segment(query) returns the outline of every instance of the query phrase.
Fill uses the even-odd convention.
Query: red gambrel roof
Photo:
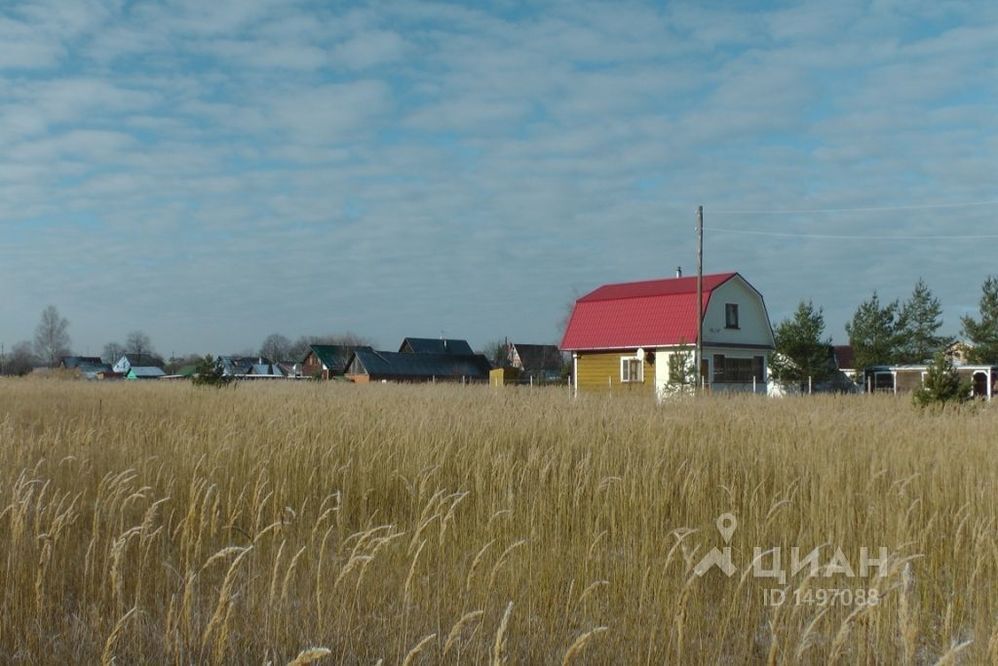
[[[695,343],[697,334],[696,302],[697,296],[697,278],[695,276],[604,285],[577,300],[561,344],[562,350],[617,349]],[[703,308],[706,312],[712,291],[733,277],[738,273],[703,275]]]

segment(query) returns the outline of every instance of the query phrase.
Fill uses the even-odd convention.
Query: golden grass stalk
[[[402,666],[408,666],[413,663],[416,657],[423,649],[427,645],[436,638],[436,633],[433,633],[426,636],[417,643],[406,655],[402,662]]]
[[[105,642],[101,658],[101,662],[102,666],[109,666],[114,663],[114,652],[116,645],[120,638],[125,626],[128,621],[137,611],[137,607],[133,607],[123,615],[116,623],[111,633]]]
[[[974,642],[971,639],[966,641],[962,642],[953,641],[950,648],[941,656],[939,660],[935,662],[935,666],[950,666],[956,663],[957,656]]]
[[[591,639],[598,634],[608,630],[607,626],[599,626],[580,635],[569,647],[565,653],[562,660],[562,666],[568,666],[580,654]]]
[[[446,656],[452,647],[457,643],[466,627],[473,622],[480,619],[484,614],[484,610],[475,610],[464,614],[453,626],[446,639],[441,656]]]
[[[506,634],[513,607],[513,601],[509,601],[501,620],[494,639],[493,645],[491,662],[492,666],[501,666],[507,662],[507,638]]]
[[[288,666],[304,666],[318,661],[332,653],[330,649],[323,647],[310,647],[300,652],[292,661],[288,663]]]

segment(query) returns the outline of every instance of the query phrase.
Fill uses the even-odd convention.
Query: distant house
[[[280,379],[288,376],[279,364],[272,362],[269,358],[258,356],[247,357],[239,356],[219,356],[216,362],[221,369],[224,377],[239,379]]]
[[[167,375],[163,379],[176,380],[189,380],[194,378],[197,374],[198,364],[189,364],[181,367],[173,374]]]
[[[60,362],[59,367],[77,373],[80,377],[91,380],[109,378],[114,375],[111,365],[104,362],[99,357],[79,356],[64,356]]]
[[[968,364],[970,354],[974,347],[972,342],[961,340],[955,340],[946,347],[944,351],[945,355],[951,359],[955,364]]]
[[[275,364],[281,373],[283,373],[285,377],[294,378],[301,378],[301,374],[300,365],[296,363],[283,362],[279,362]]]
[[[97,366],[101,365],[105,365],[102,359],[98,357],[84,356],[65,356],[60,359],[59,367],[65,369],[75,369],[83,365]]]
[[[767,393],[775,397],[813,393],[857,393],[861,388],[858,383],[862,381],[862,373],[854,368],[854,356],[852,347],[847,345],[828,345],[824,347],[827,355],[827,373],[820,381],[807,376],[799,381],[785,379],[778,379],[771,374],[767,379]],[[778,358],[792,367],[793,363],[779,353],[774,353],[771,358]],[[766,371],[770,371],[772,366],[768,366]]]
[[[378,381],[415,382],[447,381],[454,382],[486,382],[492,365],[484,355],[474,354],[387,352],[370,350],[356,350],[349,361],[346,371],[346,376],[354,382],[363,383]]]
[[[548,345],[517,343],[507,343],[506,348],[505,366],[519,370],[520,381],[547,382],[554,382],[561,381],[564,362],[563,354],[556,345]]]
[[[925,364],[912,364],[908,365],[882,365],[865,368],[864,375],[866,390],[872,392],[883,392],[896,394],[916,391],[923,385],[930,366]],[[998,393],[998,366],[988,365],[956,364],[955,368],[961,379],[970,383],[972,396],[990,399]]]
[[[833,355],[835,363],[835,367],[847,377],[852,380],[856,379],[859,373],[855,366],[854,351],[852,345],[833,345]]]
[[[575,390],[600,391],[623,391],[661,395],[669,390],[671,364],[676,363],[692,364],[692,355],[697,339],[697,277],[678,277],[666,279],[605,285],[576,300],[560,349],[572,353]],[[774,348],[773,332],[762,295],[738,273],[703,275],[703,353],[700,376],[708,389],[766,392],[767,356]],[[687,365],[686,372],[696,369]]]
[[[333,377],[344,375],[352,355],[357,350],[372,351],[372,347],[360,345],[332,345],[316,344],[310,346],[309,352],[301,362],[301,375],[305,377],[314,377],[328,380]]]
[[[165,363],[161,357],[153,354],[134,354],[128,353],[123,355],[120,359],[113,364],[113,372],[126,376],[132,367],[154,367],[162,369],[165,367]]]
[[[457,339],[445,339],[405,337],[402,342],[399,349],[399,353],[436,354],[467,355],[475,355],[467,340]]]
[[[132,366],[125,375],[125,379],[130,380],[157,380],[166,376],[165,371],[161,368],[153,366]]]

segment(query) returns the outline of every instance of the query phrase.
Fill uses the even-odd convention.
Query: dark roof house
[[[405,337],[402,342],[399,349],[399,353],[434,354],[473,355],[473,351],[467,340],[455,339],[446,339]]]
[[[848,371],[851,372],[855,370],[854,351],[852,345],[835,345],[833,348],[833,353],[837,369],[844,372]]]
[[[527,372],[538,371],[555,371],[560,373],[563,363],[563,354],[556,345],[547,345],[516,343],[510,343],[507,348],[508,361],[511,366]]]
[[[384,381],[418,382],[441,381],[487,381],[491,365],[484,355],[476,354],[384,352],[369,350],[358,350],[353,353],[345,374],[355,382]]]
[[[97,366],[104,365],[102,359],[98,357],[82,356],[64,356],[60,361],[60,367],[67,369],[75,369],[83,365]]]
[[[68,356],[61,358],[60,367],[66,369],[76,371],[82,377],[86,379],[101,379],[113,375],[114,373],[111,365],[103,362],[99,357],[75,356]]]
[[[323,379],[329,379],[335,376],[342,376],[345,372],[348,364],[354,352],[359,350],[366,351],[372,351],[371,346],[361,345],[337,345],[313,344],[301,364],[301,374],[306,377],[319,377]]]

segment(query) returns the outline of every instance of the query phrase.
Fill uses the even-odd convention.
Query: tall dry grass
[[[568,397],[565,391],[432,386],[246,385],[234,390],[201,390],[178,384],[110,385],[19,380],[0,382],[0,661],[7,663],[310,663],[664,663],[986,663],[998,660],[998,412],[987,408],[923,415],[902,399],[853,397],[775,400],[722,397],[657,405],[636,398]],[[824,563],[839,546],[856,566],[860,547],[888,546],[892,559],[870,580],[799,574],[782,585],[750,575],[754,548],[821,548]],[[794,590],[877,587],[884,597],[878,606],[764,605],[763,588]],[[738,573],[695,576],[691,568],[709,548],[723,545],[713,522],[724,511],[739,518],[731,544]]]

